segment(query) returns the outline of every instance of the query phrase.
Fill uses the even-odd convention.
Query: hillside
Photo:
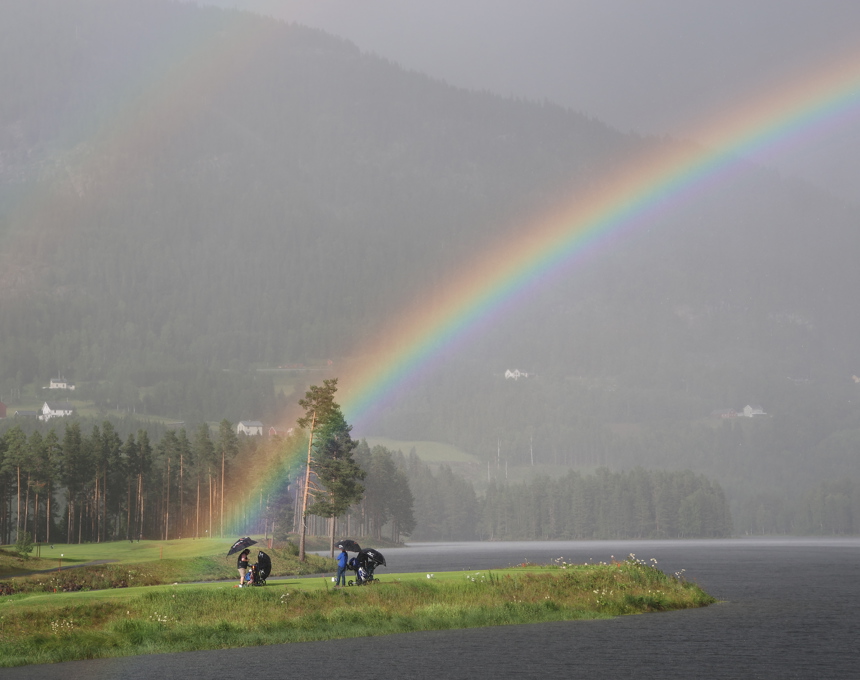
[[[535,216],[593,190],[595,182],[641,151],[683,143],[627,135],[561,107],[460,90],[411,72],[328,34],[248,14],[163,1],[8,0],[0,12],[0,393],[41,384],[62,373],[98,408],[192,421],[278,418],[285,404],[271,375],[255,369],[288,365],[339,367],[403,310],[420,306],[489,245],[524,236]],[[826,194],[761,168],[746,165],[729,180],[638,229],[615,236],[459,349],[364,434],[448,443],[485,459],[558,466],[679,467],[715,474],[738,504],[759,494],[801,493],[857,469],[856,358],[857,318],[849,294],[860,283],[853,259],[860,246],[856,210]],[[767,420],[722,422],[707,418],[713,410],[761,404]],[[527,371],[528,380],[504,380],[505,369]]]

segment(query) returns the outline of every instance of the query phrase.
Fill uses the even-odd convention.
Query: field
[[[236,556],[226,557],[229,541],[204,540],[120,542],[93,544],[40,546],[41,557],[18,558],[8,547],[0,550],[0,595],[44,592],[103,591],[116,588],[237,579]],[[252,564],[258,549],[264,549],[271,558],[273,576],[287,576],[328,572],[335,568],[332,560],[309,553],[305,562],[299,562],[294,547],[268,548],[261,535],[256,546],[252,546]],[[328,547],[328,542],[318,537],[309,537],[307,550],[320,550]]]

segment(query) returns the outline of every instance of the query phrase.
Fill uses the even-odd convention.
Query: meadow
[[[670,575],[632,556],[626,561],[596,564],[568,564],[560,560],[550,565],[525,564],[511,568],[463,572],[384,574],[371,586],[334,588],[330,574],[278,579],[270,577],[266,586],[239,589],[234,582],[234,560],[230,558],[230,581],[204,583],[175,581],[167,585],[132,585],[102,590],[83,589],[76,592],[34,590],[0,597],[0,667],[120,656],[241,647],[411,632],[597,618],[710,605],[715,600],[680,574]],[[164,564],[162,559],[143,563],[118,565],[130,573],[145,568],[146,564]],[[51,579],[51,574],[34,574],[27,579]]]

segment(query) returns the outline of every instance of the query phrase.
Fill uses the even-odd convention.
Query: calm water
[[[458,631],[417,633],[386,637],[73,663],[0,670],[0,680],[40,679],[91,680],[102,678],[145,679],[272,678],[482,678],[687,678],[860,679],[860,539],[832,540],[749,540],[667,542],[555,542],[424,544],[385,552],[388,565],[377,570],[377,576],[384,580],[387,572],[434,571],[496,568],[525,562],[546,563],[562,556],[568,562],[623,560],[631,552],[671,574],[684,568],[685,574],[722,602],[704,609],[626,617],[605,621],[585,621]]]

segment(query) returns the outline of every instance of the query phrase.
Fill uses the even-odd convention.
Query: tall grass
[[[428,578],[425,574],[392,576],[373,586],[336,589],[324,578],[271,582],[267,587],[238,589],[228,585],[191,585],[127,591],[127,597],[96,598],[97,593],[39,597],[29,602],[27,596],[12,596],[0,619],[0,665],[10,666],[67,660],[249,646],[421,631],[607,617],[652,611],[704,606],[715,601],[695,585],[635,561],[607,565],[571,565],[507,569],[499,572],[452,572]]]

